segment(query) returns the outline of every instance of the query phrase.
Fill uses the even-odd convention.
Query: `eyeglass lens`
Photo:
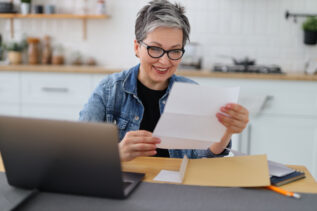
[[[163,50],[162,48],[153,46],[148,46],[148,53],[151,57],[155,58],[159,58],[164,55],[165,52],[166,52],[169,58],[173,60],[177,60],[181,58],[183,55],[183,50],[179,49],[172,50],[166,51]]]

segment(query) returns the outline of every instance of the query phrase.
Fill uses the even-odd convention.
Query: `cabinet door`
[[[19,116],[20,114],[20,109],[19,105],[15,104],[1,104],[0,107],[0,115]]]
[[[235,79],[211,78],[212,79],[202,78],[192,78],[202,85],[221,86],[227,87],[228,86],[240,86],[240,91],[239,102],[250,110],[250,112],[257,115],[263,113],[273,115],[313,115],[317,118],[317,83],[308,81],[293,81],[271,80],[257,80]]]
[[[305,117],[263,115],[261,117],[252,119],[251,138],[250,146],[251,154],[268,154],[268,159],[286,164],[304,165],[308,168],[315,178],[317,178],[317,119]]]
[[[20,92],[20,86],[19,73],[13,72],[0,72],[0,104],[6,104],[8,103],[17,105],[20,101],[20,95],[19,90]]]
[[[22,102],[23,106],[32,104],[35,105],[80,105],[82,106],[87,100],[91,92],[91,75],[87,74],[76,74],[54,73],[23,73],[22,78]]]
[[[91,75],[87,74],[76,74],[54,73],[22,73],[22,102],[21,115],[27,117],[73,120],[77,120],[79,112],[83,107],[83,106],[88,100],[88,98],[91,93]]]
[[[81,106],[51,106],[45,105],[47,106],[39,105],[26,105],[22,107],[22,116],[27,117],[40,118],[51,119],[68,120],[72,120],[77,121],[79,118],[79,113],[82,108]]]
[[[15,72],[0,72],[0,114],[3,115],[12,115],[16,116],[20,115],[20,77],[19,73]]]

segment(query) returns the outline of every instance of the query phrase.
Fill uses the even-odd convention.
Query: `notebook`
[[[282,186],[282,185],[290,183],[300,179],[305,178],[305,173],[303,172],[298,171],[294,171],[294,172],[288,174],[284,176],[279,177],[277,176],[271,176],[270,181],[271,179],[271,184],[277,186]]]
[[[118,134],[117,127],[112,124],[64,121],[37,119],[16,117],[0,116],[0,149],[6,171],[8,183],[13,186],[23,188],[51,192],[75,194],[100,197],[125,198],[134,190],[144,177],[142,173],[121,172],[121,164],[119,156],[118,143]]]

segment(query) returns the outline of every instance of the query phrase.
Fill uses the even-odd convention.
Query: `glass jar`
[[[39,53],[38,46],[39,40],[38,38],[30,37],[27,39],[28,45],[28,63],[31,64],[38,64],[39,62]]]
[[[59,45],[55,47],[53,52],[52,63],[54,65],[63,65],[65,61],[64,60],[64,50],[62,46],[60,45]]]
[[[51,40],[50,36],[45,36],[44,39],[44,44],[42,54],[42,64],[51,64],[52,56],[51,42]]]

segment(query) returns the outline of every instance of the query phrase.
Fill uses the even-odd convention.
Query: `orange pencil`
[[[269,185],[271,186],[267,186],[266,188],[273,191],[286,196],[293,197],[298,199],[302,197],[301,196],[300,194],[291,192],[275,186]]]

